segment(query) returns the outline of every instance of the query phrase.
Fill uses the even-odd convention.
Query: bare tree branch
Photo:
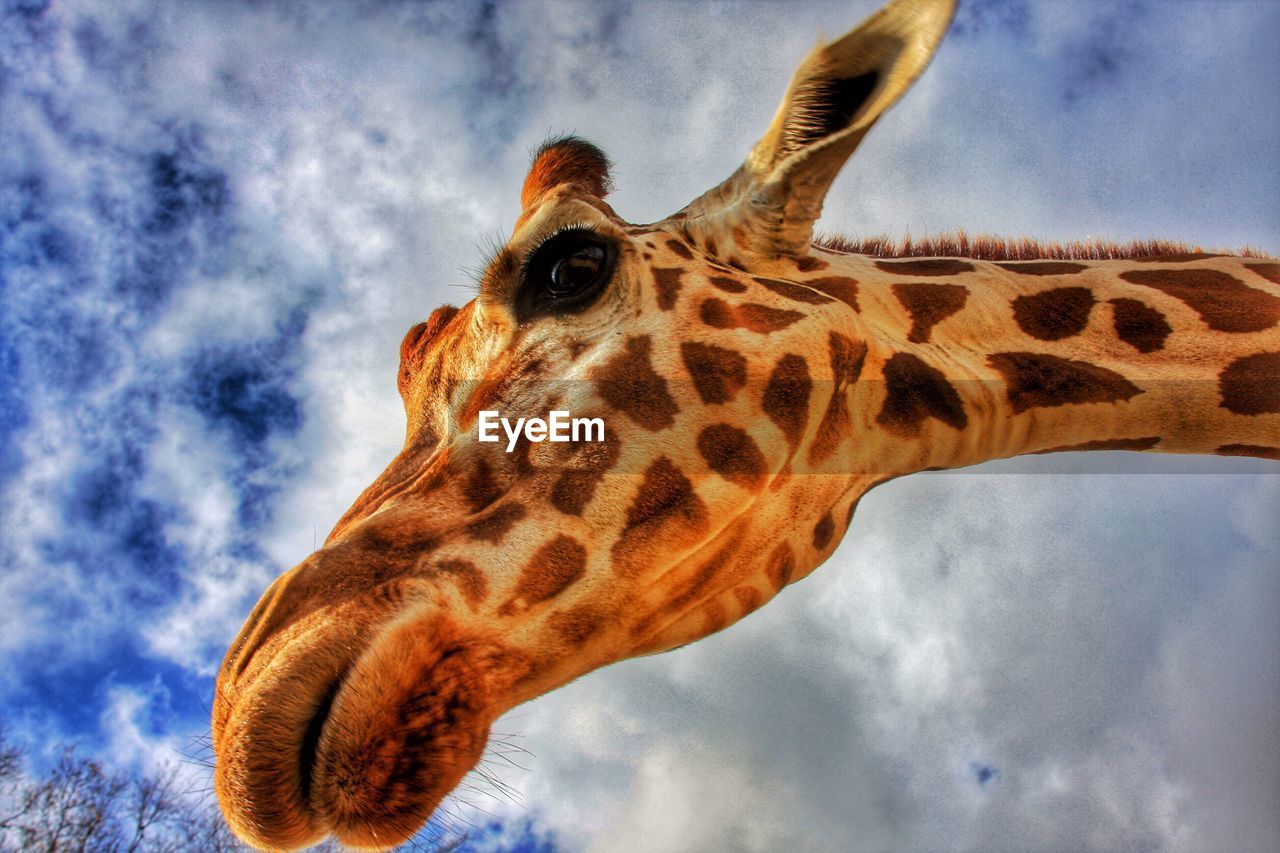
[[[186,789],[191,780],[177,765],[168,765],[149,775],[107,769],[98,761],[77,755],[74,748],[65,748],[54,765],[43,776],[36,776],[27,771],[26,752],[10,741],[0,721],[0,851],[38,851],[45,853],[235,853],[249,850],[230,831],[210,796],[197,796]],[[428,826],[398,850],[454,851],[463,845],[467,838],[454,827]],[[311,849],[320,853],[340,853],[342,847],[331,841]]]

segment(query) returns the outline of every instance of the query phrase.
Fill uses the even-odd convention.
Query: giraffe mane
[[[1267,253],[1248,245],[1236,250],[1206,249],[1185,242],[1159,239],[1132,239],[1124,242],[1102,239],[1044,241],[1024,236],[1013,237],[985,234],[970,235],[961,228],[953,231],[916,238],[909,233],[896,240],[884,234],[867,237],[852,237],[840,234],[818,235],[813,244],[833,252],[891,258],[916,257],[963,257],[981,260],[1111,260],[1148,258],[1194,254],[1225,255],[1253,258],[1273,258]]]

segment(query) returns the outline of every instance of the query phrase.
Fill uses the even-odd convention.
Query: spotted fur
[[[1161,241],[1050,243],[955,233],[922,239],[812,240],[814,220],[838,165],[931,57],[951,15],[950,0],[894,2],[864,28],[818,48],[801,63],[777,119],[736,172],[663,221],[632,226],[604,201],[611,184],[608,158],[582,139],[557,138],[537,150],[524,183],[516,228],[483,269],[477,299],[459,308],[440,307],[403,337],[396,381],[408,416],[404,448],[346,512],[320,549],[267,589],[224,659],[214,698],[215,787],[233,830],[259,848],[297,848],[332,834],[354,847],[385,847],[410,837],[481,755],[491,723],[509,708],[614,661],[673,648],[729,626],[813,570],[836,549],[865,493],[896,476],[1026,453],[1119,450],[1280,458],[1280,263],[1253,250],[1231,254]],[[559,408],[605,418],[606,439],[542,444],[522,435],[512,446],[478,441],[477,416],[486,408],[529,419]],[[548,296],[532,262],[565,228],[593,233],[607,261],[583,292]]]

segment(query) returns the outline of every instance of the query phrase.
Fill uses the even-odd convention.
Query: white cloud
[[[676,652],[607,668],[515,711],[496,728],[521,733],[531,772],[510,771],[502,777],[525,792],[520,808],[494,804],[502,813],[532,812],[572,847],[647,850],[777,849],[1054,849],[1067,842],[1101,850],[1137,845],[1188,851],[1222,843],[1251,850],[1273,830],[1273,815],[1260,805],[1277,790],[1271,733],[1280,677],[1265,651],[1275,648],[1274,612],[1280,601],[1276,550],[1233,538],[1234,502],[1276,515],[1275,477],[1018,475],[973,473],[916,478],[881,487],[864,501],[847,540],[827,566],[733,629]],[[974,766],[994,767],[995,779],[980,786]]]
[[[164,705],[167,701],[166,691],[157,683],[148,690],[138,690],[119,686],[108,689],[105,698],[106,706],[101,716],[102,730],[108,734],[107,750],[114,766],[138,769],[147,773],[153,773],[162,768],[174,765],[188,747],[179,736],[172,734],[157,736],[146,719],[157,704]]]
[[[826,567],[729,631],[677,652],[609,667],[515,711],[497,725],[534,754],[501,775],[523,798],[479,804],[507,817],[528,815],[572,849],[983,849],[1264,847],[1276,834],[1276,611],[1280,601],[1280,491],[1276,476],[1174,475],[1159,476],[961,474],[919,477],[879,488],[861,504],[852,532]],[[229,246],[184,281],[153,326],[131,344],[125,377],[162,373],[204,343],[239,349],[264,338],[299,304],[309,312],[289,386],[305,416],[297,434],[270,444],[271,465],[255,475],[278,488],[257,557],[237,556],[235,450],[179,407],[161,407],[140,493],[182,510],[165,532],[190,555],[184,591],[138,635],[150,652],[207,676],[269,576],[303,558],[400,445],[403,422],[394,382],[398,338],[438,302],[464,303],[480,246],[510,228],[529,150],[547,134],[569,129],[601,143],[617,163],[616,209],[639,222],[668,214],[732,171],[766,125],[794,64],[822,31],[834,36],[874,6],[726,3],[704,7],[505,4],[487,30],[466,5],[390,8],[171,6],[68,6],[68,21],[92,14],[116,41],[128,41],[129,14],[148,22],[147,60],[108,72],[92,68],[67,41],[55,51],[61,75],[33,65],[31,84],[67,94],[69,115],[136,153],[171,143],[159,119],[200,123],[206,160],[227,171],[236,209]],[[995,31],[950,43],[913,93],[873,132],[831,195],[824,224],[865,233],[966,228],[1053,236],[1156,234],[1277,249],[1275,99],[1274,5],[1184,3],[1176,13],[1135,17],[1129,66],[1091,97],[1062,103],[1070,49],[1107,10],[1092,4],[1033,4],[1027,44],[1012,47]],[[113,582],[43,558],[34,544],[61,524],[53,491],[87,463],[78,413],[33,391],[24,471],[6,486],[4,554],[40,573],[0,575],[0,596],[22,605],[0,640],[10,656],[60,631],[82,648],[131,615],[112,604]],[[34,110],[23,116],[31,159],[45,161],[56,191],[72,197],[96,180],[130,199],[135,173],[67,152]],[[116,758],[155,761],[174,741],[140,723],[154,696],[117,685],[101,722]],[[82,589],[87,612],[69,626],[41,603],[46,592]],[[93,251],[111,258],[110,235],[93,234]],[[974,765],[999,773],[981,786]]]

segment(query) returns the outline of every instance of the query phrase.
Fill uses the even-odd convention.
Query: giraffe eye
[[[525,320],[544,314],[564,314],[583,310],[593,302],[611,278],[614,265],[615,250],[609,241],[586,229],[574,229],[553,236],[537,248],[526,264],[524,279],[517,310]]]
[[[547,285],[549,292],[556,296],[568,296],[590,287],[595,283],[603,269],[605,261],[605,250],[599,245],[583,245],[555,261],[551,268]]]

